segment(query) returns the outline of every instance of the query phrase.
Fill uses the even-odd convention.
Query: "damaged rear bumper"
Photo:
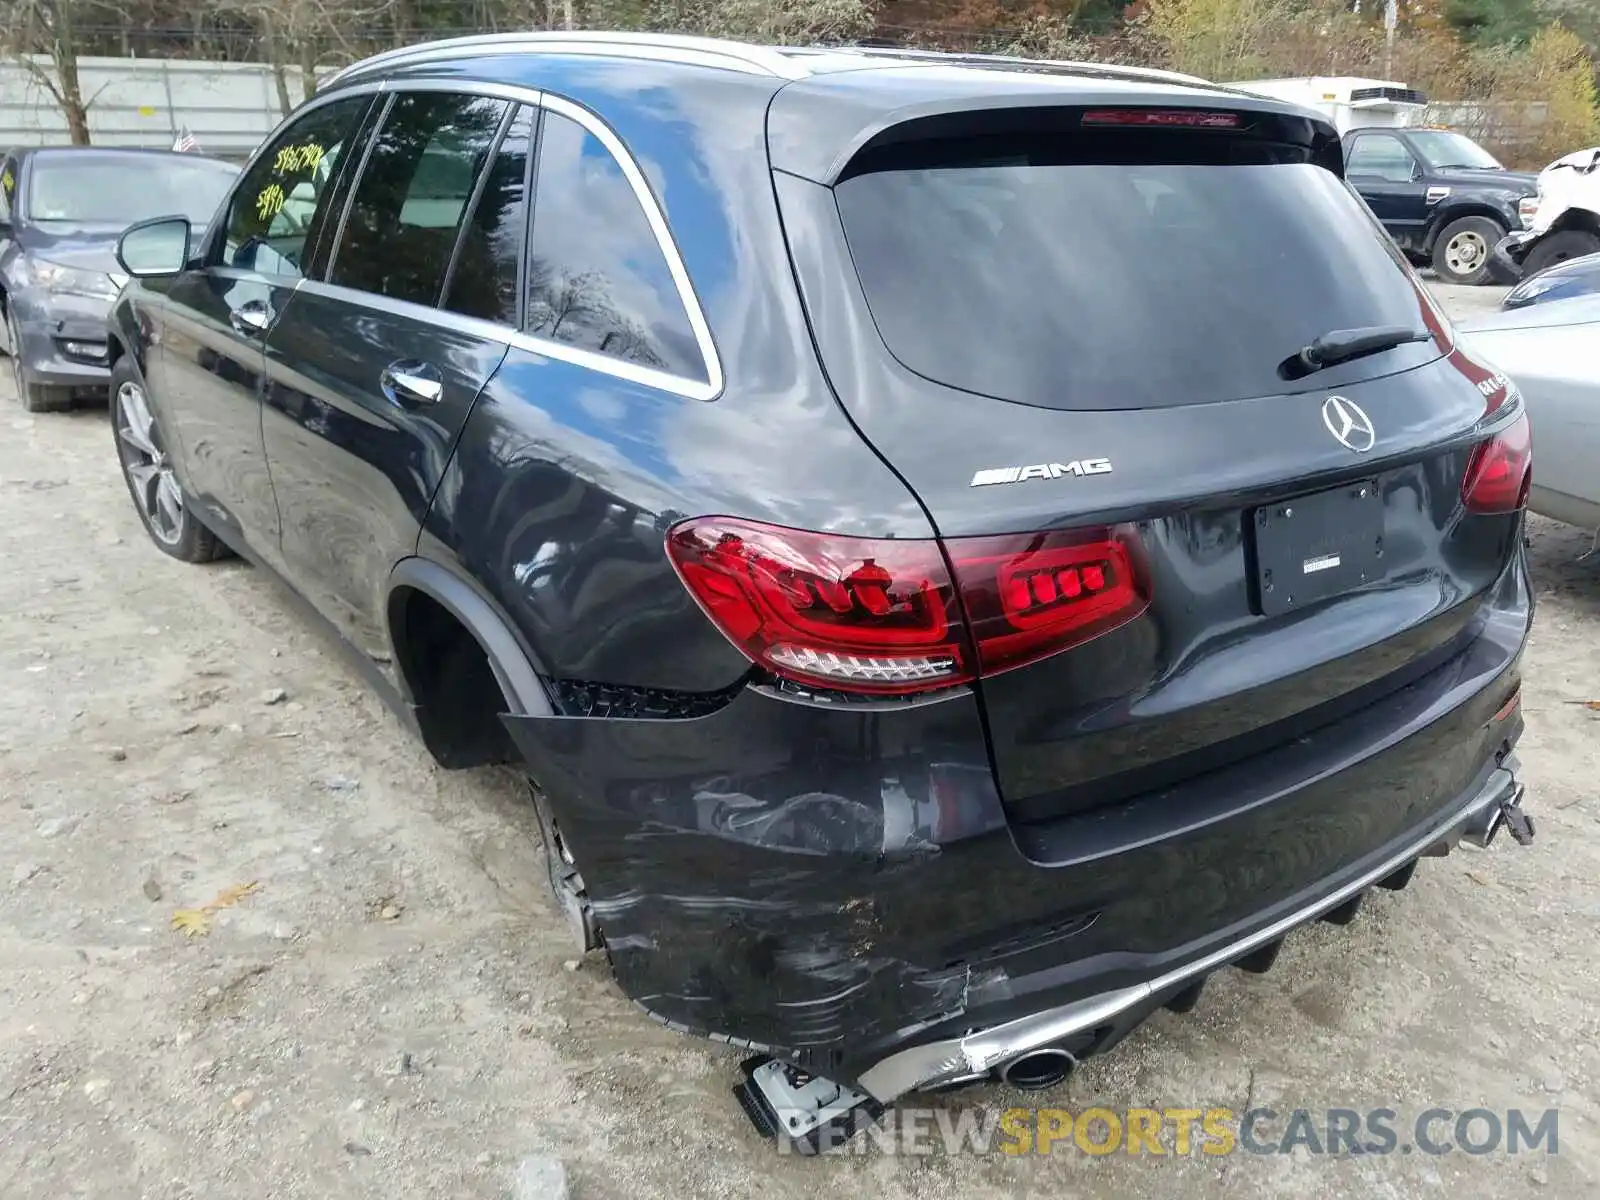
[[[1432,829],[1353,867],[1351,876],[1249,932],[1140,983],[1071,1002],[969,1034],[925,1042],[889,1055],[860,1074],[859,1083],[866,1093],[884,1104],[906,1093],[985,1077],[1023,1056],[1041,1050],[1075,1046],[1074,1058],[1102,1049],[1132,1029],[1150,1012],[1192,992],[1215,970],[1231,964],[1275,957],[1277,947],[1288,932],[1357,900],[1370,888],[1392,881],[1402,887],[1418,858],[1440,855],[1467,837],[1486,847],[1500,827],[1506,810],[1520,810],[1522,787],[1516,780],[1516,756],[1507,754],[1469,798],[1445,813]]]
[[[1270,953],[1288,928],[1343,907],[1432,849],[1474,830],[1510,774],[1501,764],[1521,732],[1518,661],[1532,611],[1524,573],[1510,571],[1460,651],[1407,686],[1290,743],[1170,789],[1035,825],[1012,825],[994,785],[976,697],[964,689],[917,702],[823,702],[751,685],[711,714],[685,719],[553,716],[505,718],[578,865],[619,986],[659,1021],[783,1059],[887,1102],[906,1091],[972,1078],[1034,1047],[1058,1046],[1078,1058],[1108,1047],[1161,1004],[1175,1005],[1217,966]]]

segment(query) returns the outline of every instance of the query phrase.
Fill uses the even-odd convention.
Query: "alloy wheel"
[[[123,381],[118,389],[116,409],[117,430],[123,465],[144,518],[153,535],[166,545],[175,545],[182,535],[184,515],[182,497],[142,388],[132,381]]]

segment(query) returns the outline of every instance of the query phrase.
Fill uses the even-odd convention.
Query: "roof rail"
[[[383,52],[346,66],[319,83],[323,89],[375,70],[487,50],[515,53],[577,53],[645,57],[718,66],[786,79],[802,78],[810,72],[779,49],[711,38],[638,32],[567,31],[540,31],[474,35],[433,41]]]

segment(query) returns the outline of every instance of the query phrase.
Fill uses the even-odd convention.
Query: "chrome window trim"
[[[691,380],[520,332],[501,323],[318,280],[301,279],[294,291],[374,309],[435,326],[440,326],[480,339],[582,367],[692,399],[707,399],[704,381]]]
[[[707,378],[697,379],[662,371],[517,330],[511,326],[455,314],[440,307],[428,308],[327,282],[298,277],[298,286],[377,306],[402,305],[406,315],[432,314],[432,319],[477,336],[491,338],[532,353],[690,399],[709,401],[721,396],[726,378],[707,318],[656,197],[640,167],[616,133],[598,115],[577,103],[531,87],[456,79],[431,79],[371,81],[349,85],[315,97],[274,130],[244,169],[246,173],[291,122],[328,103],[354,94],[437,91],[486,96],[535,106],[571,119],[595,137],[617,163],[642,209],[664,259],[700,351]],[[346,197],[325,271],[332,272],[355,189],[353,185]],[[363,148],[354,184],[358,185],[373,144],[382,129],[382,119]],[[536,200],[538,175],[536,163],[533,177]],[[524,254],[531,246],[531,226]]]
[[[704,381],[637,366],[621,360],[521,332],[516,337],[536,345],[538,353],[700,400],[712,400],[721,394],[726,380],[708,322],[665,218],[640,167],[614,131],[594,113],[571,101],[546,92],[541,107],[577,122],[601,143],[621,169],[645,215],[666,262],[697,343],[706,372]],[[538,171],[535,167],[535,204],[537,200]]]

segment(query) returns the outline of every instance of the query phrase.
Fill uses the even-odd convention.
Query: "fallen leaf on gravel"
[[[259,884],[256,880],[244,884],[234,885],[221,891],[215,899],[205,907],[207,911],[214,912],[220,909],[234,906],[242,899],[259,889]]]
[[[1465,876],[1481,886],[1488,886],[1488,880],[1471,871],[1466,871]]]
[[[174,912],[171,921],[172,927],[191,938],[208,934],[210,929],[210,918],[204,910],[196,909],[179,909]]]
[[[210,915],[222,909],[231,907],[257,890],[259,886],[257,880],[224,888],[212,901],[198,909],[179,909],[173,914],[172,925],[174,929],[182,931],[189,937],[202,936],[210,931]]]

